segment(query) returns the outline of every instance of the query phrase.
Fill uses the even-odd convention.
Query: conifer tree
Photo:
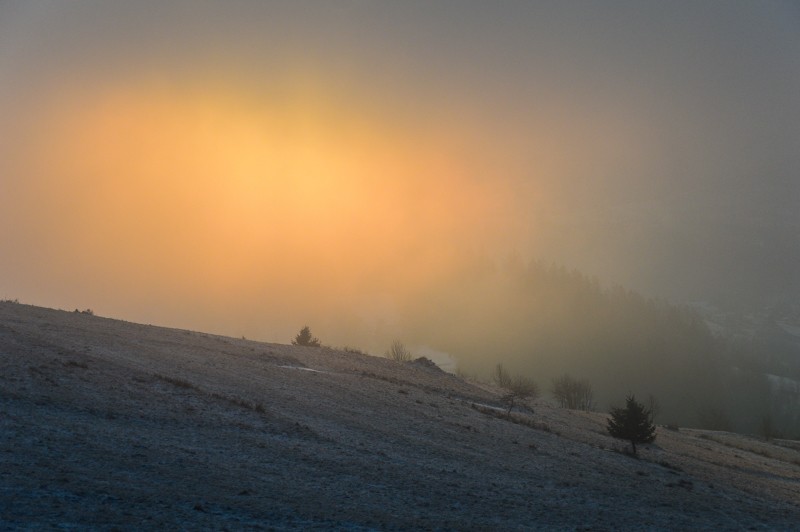
[[[313,336],[310,330],[309,326],[305,325],[301,330],[296,336],[294,340],[292,341],[292,345],[307,346],[314,347],[318,347],[321,345],[319,339]]]
[[[655,440],[655,427],[652,422],[651,412],[643,405],[635,400],[634,394],[626,397],[626,408],[612,408],[607,428],[610,435],[616,438],[627,440],[631,442],[633,454],[636,455],[636,443],[649,443]]]

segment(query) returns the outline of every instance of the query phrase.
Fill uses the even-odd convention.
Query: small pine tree
[[[611,417],[607,420],[609,434],[615,438],[627,440],[631,442],[633,454],[636,455],[636,443],[649,443],[655,440],[655,427],[652,422],[651,412],[643,405],[635,400],[634,395],[628,395],[626,399],[626,408],[612,408],[610,413]]]
[[[304,326],[292,342],[292,345],[318,347],[321,345],[319,339],[313,336],[310,330],[309,326]]]

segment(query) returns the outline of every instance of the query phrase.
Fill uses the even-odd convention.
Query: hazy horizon
[[[396,309],[422,306],[438,286],[481,261],[540,260],[580,270],[608,287],[617,284],[678,303],[699,300],[751,309],[800,295],[800,17],[800,7],[790,2],[625,3],[337,2],[8,2],[0,4],[0,244],[0,296],[45,306],[92,308],[101,315],[286,343],[306,323],[326,341],[366,345],[397,333]]]

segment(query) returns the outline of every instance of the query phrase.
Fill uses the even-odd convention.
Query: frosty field
[[[793,529],[800,523],[800,443],[697,430],[658,428],[655,444],[642,446],[639,460],[620,452],[626,445],[607,436],[604,414],[557,409],[541,399],[508,419],[501,416],[498,389],[466,381],[435,368],[324,348],[294,347],[135,324],[78,313],[0,303],[0,529],[182,529],[517,530],[542,529]]]

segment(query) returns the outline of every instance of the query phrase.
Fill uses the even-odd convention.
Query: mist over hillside
[[[55,308],[88,308],[120,319],[283,343],[306,324],[328,345],[351,345],[379,355],[397,338],[416,350],[454,360],[461,369],[485,377],[497,362],[537,380],[543,390],[563,372],[592,382],[599,409],[620,402],[628,391],[658,400],[663,422],[762,433],[798,434],[800,363],[800,178],[800,8],[796,2],[490,2],[456,0],[385,2],[194,0],[117,2],[27,0],[0,4],[0,297]]]
[[[548,390],[552,379],[566,373],[592,381],[600,408],[619,402],[630,391],[641,397],[653,396],[661,406],[660,420],[667,423],[759,433],[766,424],[783,433],[800,435],[800,383],[797,379],[800,357],[796,344],[781,343],[777,335],[756,335],[745,340],[712,333],[705,318],[695,310],[644,297],[623,287],[603,288],[597,280],[559,266],[513,260],[499,267],[489,262],[475,262],[431,291],[428,297],[404,309],[403,325],[415,340],[453,355],[462,369],[486,375],[498,362],[538,380]],[[768,375],[784,378],[777,388]]]
[[[386,319],[395,306],[421,306],[477,252],[495,260],[515,252],[597,276],[604,283],[681,304],[701,301],[743,315],[800,298],[800,179],[800,98],[800,36],[796,3],[669,2],[638,5],[575,2],[482,4],[454,1],[315,5],[244,1],[161,2],[0,2],[0,248],[0,296],[55,307],[85,306],[126,319],[281,341],[308,320],[335,342],[374,343],[362,321]]]

